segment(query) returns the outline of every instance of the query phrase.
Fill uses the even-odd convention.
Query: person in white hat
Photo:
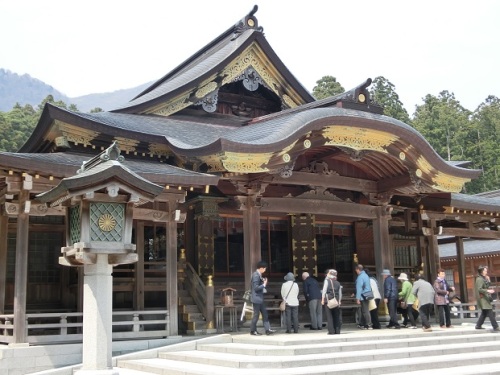
[[[402,288],[398,295],[401,302],[401,308],[403,317],[403,321],[402,326],[405,328],[415,329],[417,328],[414,314],[414,310],[412,306],[415,300],[415,296],[412,292],[412,284],[409,280],[407,274],[403,272],[398,278],[402,283]],[[410,325],[407,324],[410,322]]]

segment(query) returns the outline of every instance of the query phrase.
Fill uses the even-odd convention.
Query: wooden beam
[[[386,178],[381,180],[377,182],[377,188],[379,192],[394,191],[400,188],[408,187],[414,185],[409,175],[401,175],[401,176]]]
[[[443,227],[442,234],[444,236],[452,236],[469,238],[484,239],[500,239],[500,231],[485,230],[481,230],[472,228],[449,228]]]
[[[378,217],[377,214],[381,207],[352,203],[315,199],[283,198],[273,198],[267,197],[261,199],[261,212],[268,212],[291,213],[307,213],[319,215],[333,215],[361,219],[374,219]]]
[[[305,172],[293,172],[292,176],[285,178],[275,175],[270,181],[266,179],[269,183],[276,184],[293,185],[316,186],[362,192],[367,193],[378,193],[377,182],[363,179],[339,176]]]

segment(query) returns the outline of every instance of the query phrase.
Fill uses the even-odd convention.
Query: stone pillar
[[[20,194],[19,203],[20,210],[17,219],[16,248],[15,276],[14,299],[14,330],[13,339],[15,344],[27,343],[26,303],[27,297],[28,263],[28,254],[29,222],[29,213],[25,213],[25,206],[29,200],[29,191],[23,189]]]
[[[112,288],[113,284],[112,277],[112,265],[108,264],[108,254],[96,254],[96,264],[84,264],[84,300],[83,323],[83,364],[82,369],[76,372],[77,375],[89,375],[94,374],[107,375],[118,374],[118,372],[113,370],[112,363]]]
[[[0,314],[5,314],[5,302],[6,288],[7,268],[6,264],[7,262],[8,240],[8,217],[0,214]]]
[[[166,258],[167,270],[166,274],[167,290],[167,308],[169,311],[169,335],[178,335],[178,296],[177,257],[177,223],[173,218],[174,213],[171,213],[169,219],[166,224],[167,228],[167,239]]]

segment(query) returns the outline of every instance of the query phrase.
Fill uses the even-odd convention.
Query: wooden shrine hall
[[[74,215],[76,204],[85,205],[95,241],[108,242],[110,233],[119,229],[114,223],[127,216],[132,220],[129,262],[113,262],[113,319],[121,317],[128,323],[113,330],[114,338],[176,335],[205,325],[211,329],[219,285],[247,285],[258,260],[267,260],[269,279],[280,284],[288,271],[299,277],[304,270],[321,279],[326,268],[337,268],[340,281],[353,282],[355,260],[379,274],[383,268],[411,273],[423,266],[425,277],[433,279],[440,264],[438,244],[439,235],[455,236],[458,259],[457,282],[462,298],[467,300],[462,238],[499,239],[500,204],[489,199],[461,194],[463,186],[481,173],[442,159],[415,128],[382,114],[383,108],[373,101],[368,90],[371,80],[360,77],[360,85],[337,96],[317,101],[298,81],[270,46],[258,21],[255,7],[250,13],[123,106],[111,111],[92,113],[74,112],[47,104],[30,138],[17,153],[0,152],[0,341],[4,343],[79,340],[78,329],[68,328],[65,334],[36,333],[36,323],[56,316],[55,327],[64,319],[78,326],[83,308],[83,271],[79,261],[87,256],[85,251],[68,263],[63,250],[85,241],[75,226],[80,224]],[[122,157],[119,162],[135,179],[117,184],[89,178],[93,191],[47,203],[40,197],[109,151],[113,144]],[[163,187],[161,193],[147,201],[130,193],[124,202],[122,191],[134,191],[132,182],[142,181]],[[112,203],[128,203],[132,211],[115,212],[111,203],[101,207],[96,200],[106,196]],[[197,310],[187,311],[182,301],[190,297]],[[197,312],[204,323],[188,321]],[[147,321],[146,316],[156,323],[162,315],[163,328]],[[143,327],[126,332],[126,325]]]

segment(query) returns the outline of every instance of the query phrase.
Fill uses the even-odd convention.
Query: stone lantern
[[[75,176],[65,178],[55,187],[49,191],[38,195],[40,201],[52,207],[60,205],[67,205],[67,246],[62,248],[62,255],[59,259],[60,264],[68,266],[84,266],[83,317],[83,366],[78,374],[115,374],[112,367],[112,268],[116,265],[137,262],[136,246],[132,242],[133,211],[136,206],[153,200],[164,190],[161,186],[151,183],[130,170],[122,164],[123,156],[115,143],[106,150],[83,164]]]

